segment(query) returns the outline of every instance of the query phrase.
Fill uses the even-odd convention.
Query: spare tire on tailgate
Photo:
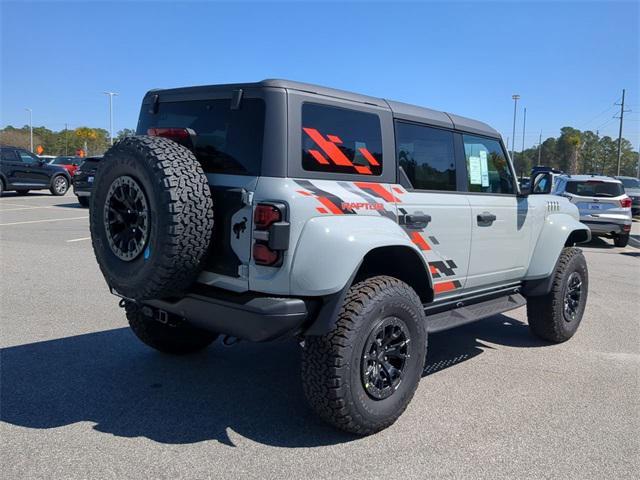
[[[209,245],[213,227],[213,208],[210,190],[202,168],[191,151],[171,140],[162,137],[136,136],[126,138],[118,142],[107,151],[96,173],[90,216],[90,227],[93,247],[98,263],[107,282],[118,294],[131,299],[140,300],[169,297],[181,294],[196,278]]]

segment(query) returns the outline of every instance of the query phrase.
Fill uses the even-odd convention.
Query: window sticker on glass
[[[469,180],[471,184],[481,185],[482,181],[481,161],[480,157],[474,156],[469,156]]]
[[[487,161],[487,153],[484,149],[479,152],[480,156],[481,179],[481,187],[489,187],[489,177]]]

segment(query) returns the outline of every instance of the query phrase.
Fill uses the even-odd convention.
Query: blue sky
[[[317,3],[89,2],[0,2],[1,68],[0,126],[27,124],[26,106],[33,109],[34,124],[59,130],[66,124],[108,128],[107,89],[121,93],[115,100],[115,129],[135,128],[140,101],[145,91],[151,88],[257,80],[276,77],[311,82],[435,108],[486,121],[507,136],[511,136],[514,92],[521,95],[521,107],[527,107],[527,146],[537,143],[540,130],[544,137],[557,135],[565,124],[617,137],[616,103],[625,87],[630,113],[626,114],[624,134],[637,146],[640,139],[639,2],[475,2],[401,3],[397,2]],[[522,113],[520,108],[515,148],[522,145]]]

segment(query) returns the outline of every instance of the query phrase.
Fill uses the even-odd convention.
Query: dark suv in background
[[[77,169],[73,178],[73,186],[74,192],[77,197],[80,204],[85,207],[89,207],[91,192],[93,187],[94,177],[102,157],[100,155],[95,157],[87,157],[81,165]]]
[[[59,196],[66,194],[71,183],[71,175],[62,167],[48,164],[34,154],[23,149],[10,146],[0,145],[0,196],[5,191],[15,191],[19,194],[25,195],[31,190],[49,189],[53,195]]]

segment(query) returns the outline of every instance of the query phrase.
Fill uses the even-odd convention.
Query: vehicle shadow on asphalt
[[[101,332],[5,348],[0,351],[2,366],[0,374],[0,419],[11,424],[34,429],[49,429],[81,422],[94,422],[97,431],[123,437],[143,437],[166,444],[184,444],[214,440],[233,447],[234,432],[253,441],[279,447],[309,447],[349,442],[358,438],[338,431],[319,421],[305,404],[299,378],[300,347],[292,341],[269,344],[241,343],[233,347],[225,347],[218,343],[200,354],[178,357],[160,354],[141,344],[126,327]],[[475,357],[488,348],[483,342],[520,347],[531,347],[543,345],[532,338],[526,325],[505,316],[499,315],[475,324],[431,336],[426,371],[427,375]]]
[[[586,247],[595,248],[608,249],[612,249],[616,248],[611,239],[607,239],[600,237],[594,237],[587,243],[579,244],[578,247]]]

